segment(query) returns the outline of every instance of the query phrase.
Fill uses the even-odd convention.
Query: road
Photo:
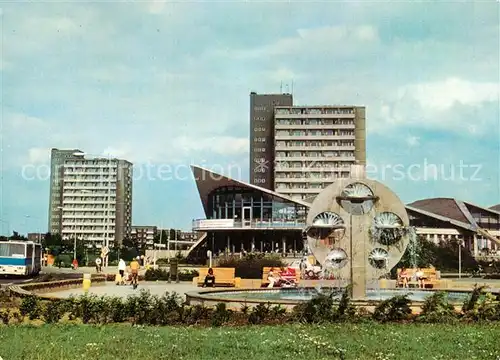
[[[2,287],[5,285],[16,283],[28,282],[32,280],[33,279],[20,278],[14,277],[16,278],[9,277],[11,278],[1,277],[0,278],[0,287]]]

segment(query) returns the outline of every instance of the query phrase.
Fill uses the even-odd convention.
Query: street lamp
[[[462,267],[462,261],[461,250],[463,245],[463,241],[464,240],[460,239],[458,241],[458,263],[459,279],[461,279]]]

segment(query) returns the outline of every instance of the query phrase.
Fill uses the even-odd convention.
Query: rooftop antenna
[[[289,86],[290,85],[286,84],[286,93],[289,94]]]
[[[294,86],[294,82],[292,78],[291,87],[291,94],[293,95]]]
[[[283,93],[283,81],[281,81],[280,86],[280,93]]]

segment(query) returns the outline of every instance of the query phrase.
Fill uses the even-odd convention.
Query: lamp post
[[[458,244],[458,265],[459,279],[461,279],[462,267],[462,259],[461,255],[462,241],[463,240],[459,239]]]
[[[161,223],[160,221],[160,232],[159,243],[158,245],[162,245],[163,226],[163,225],[162,221]],[[157,253],[157,248],[159,247],[161,247],[156,244],[154,246],[155,250],[154,251],[154,266],[156,269]]]
[[[213,267],[212,266],[212,251],[210,250],[207,251],[207,255],[209,262],[209,268]]]
[[[169,231],[167,235],[167,255],[168,263],[170,263],[170,256],[171,258],[170,253],[170,228]]]

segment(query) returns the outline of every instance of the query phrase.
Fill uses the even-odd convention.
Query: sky
[[[1,145],[0,223],[2,233],[46,231],[49,196],[48,168],[50,148],[78,148],[89,154],[119,156],[134,162],[133,224],[190,229],[192,219],[205,217],[188,165],[195,164],[248,181],[249,135],[249,92],[272,93],[293,89],[295,105],[348,104],[367,106],[367,175],[390,186],[405,203],[429,197],[454,197],[488,207],[500,203],[499,54],[499,3],[494,0],[470,2],[280,1],[153,1],[1,2]]]

